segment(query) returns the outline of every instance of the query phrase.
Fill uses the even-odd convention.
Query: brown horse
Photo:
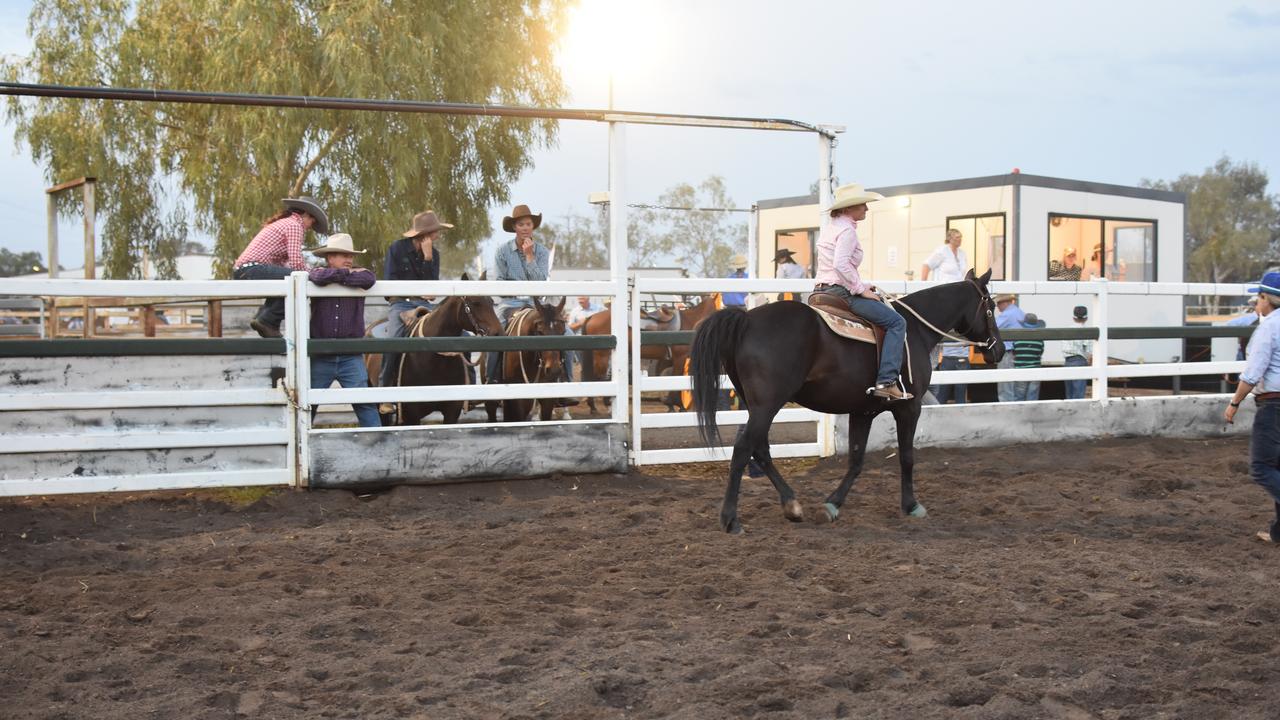
[[[410,327],[409,337],[458,337],[465,331],[481,336],[502,335],[502,328],[495,312],[492,298],[485,296],[451,296],[429,313],[421,314]],[[472,381],[465,352],[426,352],[402,353],[396,376],[396,386],[408,386],[467,384]],[[424,417],[437,410],[441,411],[445,424],[457,423],[463,408],[463,401],[454,401],[397,403],[396,417],[399,425],[418,425]],[[366,366],[380,365],[381,358],[366,357]],[[370,378],[379,377],[371,371]]]
[[[560,350],[517,351],[501,352],[502,382],[510,384],[556,382],[560,380],[564,373]],[[563,314],[566,298],[562,298],[557,306],[543,305],[537,298],[533,298],[534,307],[518,311],[509,319],[506,333],[507,337],[524,336],[540,336],[559,337],[565,334],[565,323]],[[557,403],[557,399],[507,399],[502,401],[504,422],[518,422],[527,420],[536,402],[539,407],[539,418],[544,421],[550,420]],[[487,401],[485,405],[490,423],[496,421],[497,401]]]
[[[654,373],[658,375],[682,373],[689,351],[689,345],[641,345],[641,360],[655,360]],[[717,294],[701,295],[699,303],[689,308],[675,310],[673,320],[660,329],[675,331],[693,330],[704,319],[712,314],[717,308]],[[583,351],[582,380],[589,383],[609,377],[612,351],[608,350]],[[583,327],[582,335],[612,335],[611,310],[607,309],[589,317]],[[592,415],[598,413],[593,398],[588,397],[587,401]],[[605,397],[606,407],[611,404],[611,399]],[[672,403],[667,402],[670,409]]]

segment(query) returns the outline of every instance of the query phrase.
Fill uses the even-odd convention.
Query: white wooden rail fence
[[[23,296],[162,297],[239,298],[284,297],[286,302],[284,382],[281,388],[214,388],[177,391],[139,388],[95,391],[92,387],[53,393],[24,391],[19,384],[0,389],[0,414],[127,408],[206,408],[236,406],[271,406],[281,415],[277,427],[223,427],[175,432],[91,433],[56,432],[31,434],[0,447],[0,455],[200,447],[281,446],[284,457],[277,467],[185,473],[152,473],[59,477],[0,477],[0,495],[223,486],[307,484],[310,436],[331,431],[310,429],[310,407],[316,404],[458,399],[540,398],[572,396],[612,396],[612,419],[565,421],[561,424],[630,423],[630,458],[637,465],[726,459],[731,449],[644,449],[642,430],[696,426],[694,413],[644,413],[640,393],[690,389],[688,376],[647,377],[640,361],[639,298],[642,293],[810,292],[813,280],[705,279],[637,278],[629,289],[624,281],[538,282],[460,281],[416,282],[379,282],[367,293],[336,286],[318,287],[307,282],[305,274],[298,273],[284,281],[136,281],[44,279],[6,281],[5,294]],[[308,352],[309,298],[358,294],[406,296],[484,295],[612,297],[614,336],[620,339],[612,356],[612,379],[605,382],[577,382],[540,385],[463,385],[352,389],[311,389]],[[939,372],[932,375],[935,384],[1084,379],[1093,381],[1093,402],[1108,403],[1107,384],[1111,378],[1217,374],[1241,371],[1241,362],[1158,363],[1108,366],[1108,299],[1115,295],[1245,295],[1245,285],[1234,284],[1164,283],[1113,283],[1095,282],[993,282],[992,292],[1091,296],[1093,325],[1099,329],[1092,367]],[[833,417],[796,407],[780,412],[776,422],[817,422],[815,441],[772,446],[775,458],[835,454]],[[928,287],[924,282],[887,281],[875,283],[889,293],[904,293]],[[746,412],[719,412],[720,424],[744,423]],[[527,427],[532,423],[502,423],[501,428]],[[395,427],[360,432],[398,432]]]

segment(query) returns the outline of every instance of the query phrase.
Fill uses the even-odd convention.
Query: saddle
[[[407,328],[413,326],[419,318],[426,315],[430,312],[427,308],[421,307],[415,307],[401,312],[400,313],[400,318],[403,326]]]
[[[640,316],[641,329],[646,331],[679,330],[679,315],[669,306],[662,306],[656,310],[650,311],[643,311]]]
[[[885,329],[852,312],[846,302],[839,297],[825,292],[815,292],[810,295],[807,303],[823,320],[830,329],[839,336],[856,341],[874,344],[879,348],[883,345]]]

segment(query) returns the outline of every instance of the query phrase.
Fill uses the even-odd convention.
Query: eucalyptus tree
[[[446,270],[462,268],[489,232],[486,207],[506,202],[508,187],[530,164],[530,151],[555,143],[554,121],[439,115],[41,98],[11,100],[7,108],[19,142],[27,146],[51,183],[86,175],[98,177],[98,212],[104,216],[103,251],[107,277],[137,277],[144,250],[164,273],[173,274],[173,261],[193,228],[213,237],[216,274],[229,276],[230,264],[285,195],[309,194],[322,201],[336,230],[350,233],[378,262],[387,243],[399,235],[415,212],[430,208],[455,225],[444,248]],[[0,67],[7,81],[221,92],[556,106],[566,96],[552,47],[563,23],[567,0],[247,0],[36,0],[27,26],[35,47],[29,56],[5,61]]]

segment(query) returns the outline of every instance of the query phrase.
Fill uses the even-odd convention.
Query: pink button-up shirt
[[[246,263],[251,262],[282,266],[297,270],[308,270],[301,253],[306,228],[303,225],[298,214],[293,213],[262,228],[234,263],[237,268]]]
[[[833,217],[822,231],[816,243],[817,257],[817,266],[816,279],[819,284],[842,285],[855,295],[859,295],[869,287],[861,278],[858,268],[863,258],[864,253],[856,234],[856,223],[847,216]]]

